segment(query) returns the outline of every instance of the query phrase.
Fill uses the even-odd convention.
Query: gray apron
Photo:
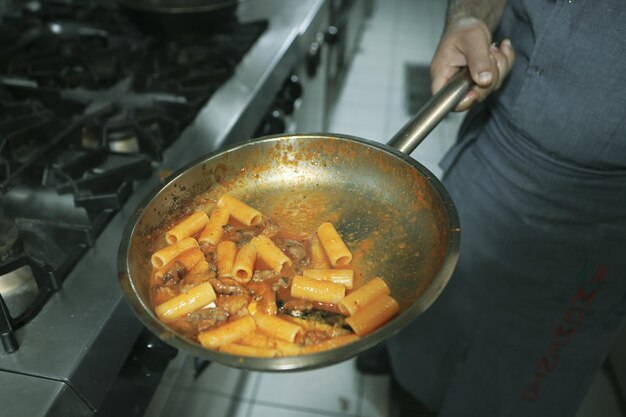
[[[461,253],[457,269],[440,298],[419,319],[388,343],[394,374],[400,383],[441,417],[464,416],[574,416],[626,315],[626,76],[626,0],[580,1],[513,0],[508,3],[497,38],[511,37],[518,59],[505,85],[485,103],[471,110],[461,129],[458,142],[443,159],[444,182],[458,208],[461,222]]]

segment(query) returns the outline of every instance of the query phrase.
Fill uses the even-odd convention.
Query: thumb
[[[467,65],[473,80],[480,87],[488,87],[494,81],[497,69],[492,60],[489,48],[491,41],[491,35],[488,30],[481,27],[480,30],[467,31],[459,46],[460,52],[464,54],[467,62]]]
[[[489,52],[488,44],[485,46],[471,46],[471,50],[466,55],[467,65],[473,80],[479,87],[488,87],[494,81],[494,65]]]

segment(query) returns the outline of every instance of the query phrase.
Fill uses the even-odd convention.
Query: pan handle
[[[426,137],[439,123],[448,113],[454,109],[465,95],[474,85],[467,68],[464,68],[453,76],[443,88],[436,94],[395,134],[387,144],[406,154],[410,154]]]

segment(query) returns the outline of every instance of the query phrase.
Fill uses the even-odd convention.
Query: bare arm
[[[446,18],[446,23],[449,24],[464,18],[474,18],[484,22],[492,33],[496,29],[500,21],[506,0],[449,0]]]
[[[449,0],[445,29],[431,64],[432,91],[436,92],[461,68],[467,66],[477,86],[469,92],[456,110],[460,111],[468,108],[474,103],[484,100],[489,94],[500,86],[513,64],[515,57],[514,51],[509,40],[503,40],[499,46],[492,45],[492,33],[497,27],[501,18],[506,0]]]

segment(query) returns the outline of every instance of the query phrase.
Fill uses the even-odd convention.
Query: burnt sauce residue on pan
[[[196,165],[181,175],[148,205],[137,231],[145,243],[142,251],[149,260],[149,253],[164,245],[164,231],[189,213],[199,210],[210,212],[221,195],[228,193],[256,208],[265,215],[280,223],[281,228],[296,233],[312,233],[319,224],[327,221],[333,223],[352,252],[357,286],[376,276],[384,277],[403,312],[426,290],[439,269],[446,250],[445,214],[426,177],[414,167],[397,157],[372,146],[356,142],[314,136],[263,142],[226,152]]]

